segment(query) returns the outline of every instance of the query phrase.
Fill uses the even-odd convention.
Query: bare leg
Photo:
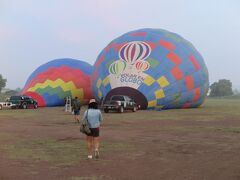
[[[93,137],[92,136],[88,136],[86,137],[87,141],[87,145],[88,155],[89,159],[91,155],[92,157],[93,145]]]
[[[93,138],[94,142],[94,146],[95,150],[99,150],[99,145],[100,145],[99,141],[99,137],[95,137]]]
[[[79,115],[74,115],[74,119],[76,123],[79,123]]]
[[[75,115],[75,121],[76,123],[79,122],[79,115]]]
[[[99,158],[99,145],[100,147],[99,137],[94,137],[93,139],[94,143],[94,147],[95,157],[98,158]]]

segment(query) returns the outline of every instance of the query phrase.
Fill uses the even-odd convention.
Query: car
[[[21,109],[34,108],[34,109],[38,108],[38,102],[32,98],[28,96],[24,96],[21,95],[17,96],[11,96],[7,102],[11,103],[11,108],[23,108]]]
[[[112,111],[117,111],[121,113],[123,113],[125,109],[126,110],[132,110],[133,112],[137,111],[138,107],[134,100],[128,96],[122,95],[113,95],[112,97],[111,95],[110,101],[108,101],[105,103],[103,105],[104,112],[107,113],[111,110]]]
[[[11,108],[12,107],[12,103],[10,102],[0,102],[0,110],[4,109],[5,108]]]

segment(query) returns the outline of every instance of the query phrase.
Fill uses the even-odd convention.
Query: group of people
[[[100,110],[98,108],[98,104],[95,99],[92,99],[89,101],[88,108],[84,113],[82,119],[86,118],[88,122],[90,129],[90,133],[86,134],[87,147],[88,153],[88,159],[93,159],[94,156],[97,160],[99,157],[99,150],[100,142],[99,138],[100,132],[100,126],[103,120],[102,114]],[[79,123],[80,121],[80,117],[81,103],[77,96],[75,98],[72,103],[72,108],[74,115],[74,119],[76,123]]]

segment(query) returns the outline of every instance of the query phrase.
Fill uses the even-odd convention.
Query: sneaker
[[[92,159],[92,155],[88,155],[88,159]]]
[[[97,150],[95,150],[94,155],[97,160],[99,157],[99,151]]]

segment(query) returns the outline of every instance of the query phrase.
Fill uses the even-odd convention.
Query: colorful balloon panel
[[[87,63],[79,60],[69,59],[57,59],[42,65],[33,72],[28,79],[21,94],[27,95],[32,97],[38,101],[39,106],[57,106],[64,105],[66,97],[71,96],[72,98],[77,97],[84,103],[93,97],[91,88],[90,79],[93,69],[93,67]]]
[[[161,109],[180,108],[197,107],[202,104],[206,96],[209,87],[208,72],[207,68],[202,57],[192,44],[177,34],[161,29],[139,29],[141,30],[132,31],[122,35],[111,42],[103,50],[99,55],[95,63],[92,78],[92,85],[93,95],[98,99],[104,98],[107,99],[114,94],[130,95],[144,109]],[[125,62],[125,65],[120,65],[121,62]]]

